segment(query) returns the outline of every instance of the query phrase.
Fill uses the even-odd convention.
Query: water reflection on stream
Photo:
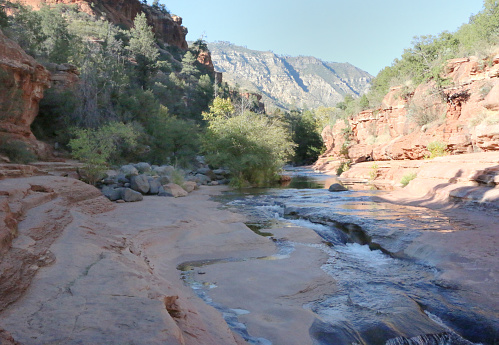
[[[315,344],[472,344],[455,333],[474,341],[492,344],[496,336],[497,320],[488,320],[489,314],[472,308],[463,300],[458,288],[446,286],[439,281],[436,269],[424,263],[409,259],[401,253],[404,246],[424,231],[451,231],[446,219],[433,211],[374,202],[371,198],[383,192],[375,191],[354,191],[331,193],[326,189],[334,180],[304,169],[292,170],[293,180],[286,188],[256,189],[229,192],[218,198],[227,208],[246,214],[250,220],[247,225],[261,236],[272,236],[272,229],[295,225],[312,229],[324,239],[321,249],[328,254],[329,260],[322,266],[323,270],[337,281],[337,291],[302,306],[316,313],[317,317],[309,332]],[[206,262],[187,263],[182,266],[183,278],[205,301],[219,309],[232,329],[240,334],[251,344],[271,344],[269,340],[248,334],[245,326],[237,320],[239,315],[251,312],[219,305],[209,297],[209,291],[217,286],[200,284],[189,267],[222,264],[224,260]],[[271,259],[285,258],[293,252],[294,243],[277,242],[278,253]],[[269,259],[265,258],[246,258],[245,260]]]

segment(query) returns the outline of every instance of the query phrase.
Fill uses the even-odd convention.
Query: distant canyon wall
[[[347,63],[336,63],[326,62],[313,57],[282,57],[268,51],[264,52],[252,50],[225,42],[208,43],[216,70],[224,73],[224,80],[233,85],[239,84],[241,90],[261,93],[266,104],[289,109],[294,107],[303,108],[316,108],[322,106],[330,107],[343,100],[345,95],[351,95],[355,97],[366,92],[369,88],[372,75]]]
[[[472,57],[449,60],[443,77],[448,78],[451,82],[449,86],[439,88],[432,82],[419,85],[414,91],[410,92],[404,87],[393,87],[383,100],[379,108],[361,112],[346,121],[339,120],[334,125],[325,127],[322,134],[327,150],[318,160],[316,167],[323,170],[335,162],[349,160],[353,162],[395,160],[416,160],[426,158],[429,154],[428,145],[437,144],[444,147],[447,154],[456,154],[499,150],[499,55],[486,60],[481,60],[476,57]]]

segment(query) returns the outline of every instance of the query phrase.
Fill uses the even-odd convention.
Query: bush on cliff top
[[[499,0],[484,0],[483,10],[470,18],[469,23],[462,25],[454,34],[446,31],[437,36],[430,35],[414,37],[411,48],[405,50],[401,57],[393,61],[392,65],[385,68],[372,80],[372,87],[368,95],[375,96],[379,102],[388,91],[390,87],[402,84],[408,80],[412,80],[415,85],[430,79],[436,80],[438,86],[445,81],[441,79],[444,65],[448,59],[473,55],[483,55],[491,51],[491,47],[499,45]]]

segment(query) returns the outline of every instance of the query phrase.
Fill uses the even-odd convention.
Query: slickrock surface
[[[194,192],[185,198],[170,198],[146,196],[141,203],[113,204],[103,197],[97,189],[70,178],[50,176],[25,177],[0,180],[2,206],[0,216],[7,228],[2,227],[2,254],[0,266],[0,337],[2,344],[42,344],[53,343],[76,344],[244,344],[242,338],[230,331],[220,312],[205,304],[180,278],[179,264],[198,260],[273,256],[277,250],[273,241],[255,234],[244,225],[242,216],[218,208],[219,204],[209,200],[209,194],[217,193],[225,187],[208,187]],[[257,265],[246,271],[228,266],[226,271],[215,271],[213,276],[225,281],[224,289],[218,293],[231,299],[225,301],[243,309],[248,302],[262,307],[262,313],[246,318],[251,331],[265,330],[281,342],[294,343],[297,334],[302,334],[299,344],[305,344],[315,315],[301,305],[320,295],[322,287],[335,284],[319,267],[328,257],[318,248],[297,248],[292,259],[283,266],[269,260],[261,260],[262,266]],[[254,298],[255,288],[266,282],[274,287],[271,294],[261,294],[260,298]],[[310,243],[320,243],[321,239],[311,230],[301,232]],[[276,320],[283,320],[283,315],[293,315],[285,324],[268,321],[273,313],[277,313]],[[283,268],[288,273],[285,281],[275,280]],[[289,326],[301,332],[286,332]]]
[[[400,182],[406,174],[415,173],[415,177],[402,191],[410,198],[423,198],[427,200],[446,202],[453,201],[474,202],[488,207],[499,208],[499,152],[485,152],[480,153],[444,156],[432,159],[415,161],[405,160],[366,162],[355,164],[347,171],[342,174],[341,178],[344,182],[363,185],[368,188],[375,187],[387,190],[402,190]]]
[[[250,314],[239,315],[239,321],[244,322],[250,334],[270,340],[275,344],[313,344],[308,333],[317,316],[302,306],[338,289],[334,280],[319,268],[329,258],[320,247],[322,240],[314,231],[298,227],[272,230],[275,239],[286,239],[295,243],[295,250],[286,258],[279,257],[275,243],[270,239],[255,234],[244,225],[244,217],[219,208],[219,204],[210,200],[210,195],[221,192],[225,187],[203,187],[184,198],[147,196],[139,203],[114,204],[102,196],[98,190],[77,180],[56,176],[34,176],[0,180],[0,215],[2,242],[0,249],[0,344],[136,344],[239,345],[247,343],[230,330],[221,313],[205,303],[182,280],[177,266],[202,261],[231,259],[222,265],[192,266],[190,273],[199,281],[219,286],[209,292],[214,301],[231,308],[251,310]],[[433,231],[418,237],[406,251],[413,256],[432,263],[442,270],[441,281],[458,283],[469,288],[469,298],[478,304],[497,301],[495,290],[497,286],[497,214],[482,210],[445,208],[443,203],[426,204],[422,199],[416,200],[405,193],[388,195],[385,199],[394,202],[436,207],[447,214],[455,231],[438,233]]]
[[[220,315],[212,308],[192,296],[190,289],[182,287],[173,258],[179,255],[173,241],[178,237],[189,236],[194,225],[223,234],[232,230],[231,222],[236,222],[243,231],[247,229],[235,219],[226,219],[228,225],[224,228],[210,226],[210,211],[185,215],[186,208],[171,204],[178,199],[151,197],[138,205],[119,205],[118,209],[94,188],[76,180],[62,177],[38,176],[27,178],[4,180],[0,182],[3,205],[2,219],[18,227],[11,226],[3,242],[0,278],[2,292],[1,301],[0,327],[10,333],[14,339],[22,344],[44,344],[48,343],[81,344],[234,344],[241,343],[230,331]],[[151,244],[159,244],[152,239],[163,231],[166,237],[161,250],[164,255],[164,275],[153,266],[145,251]],[[194,207],[190,211],[204,208],[207,196],[191,197]],[[200,247],[217,248],[194,236],[195,243]],[[189,250],[181,250],[182,255],[189,255]],[[225,217],[217,214],[218,219]]]

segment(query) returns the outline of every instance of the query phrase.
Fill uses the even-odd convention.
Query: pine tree
[[[139,55],[143,56],[150,61],[156,61],[159,55],[159,53],[156,45],[154,33],[153,34],[151,27],[147,23],[147,19],[144,13],[140,13],[142,14],[137,15],[134,21],[134,27],[130,31],[131,36],[128,48],[135,57]]]
[[[130,31],[130,41],[128,47],[127,47],[135,58],[137,65],[137,76],[140,85],[144,88],[146,87],[151,74],[157,69],[156,62],[159,55],[158,49],[156,45],[154,33],[153,33],[151,28],[147,23],[147,19],[144,13],[137,15],[134,21],[134,26]]]

